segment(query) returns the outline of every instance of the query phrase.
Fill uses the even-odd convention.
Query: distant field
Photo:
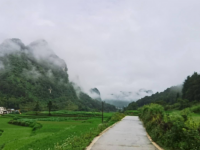
[[[138,116],[138,110],[126,110],[125,113],[127,115],[134,116]]]
[[[195,122],[199,122],[200,124],[200,114],[198,113],[192,113],[191,116],[192,120],[193,118]],[[165,112],[170,114],[173,113],[179,113],[180,115],[181,111],[179,110],[174,110],[170,111],[167,111]]]
[[[192,114],[192,118],[193,118],[195,122],[199,122],[200,124],[200,114],[194,113]]]
[[[18,115],[8,115],[0,116],[0,127],[3,131],[3,133],[0,137],[0,149],[7,150],[12,150],[16,149],[21,150],[35,150],[35,149],[39,150],[43,150],[48,149],[48,150],[55,149],[63,149],[58,147],[64,143],[70,144],[64,147],[69,149],[73,147],[73,146],[77,147],[77,145],[70,145],[71,144],[78,143],[73,141],[78,139],[79,140],[80,148],[86,147],[89,144],[93,137],[84,138],[87,140],[80,141],[77,137],[85,136],[89,136],[89,132],[94,132],[97,134],[98,125],[101,123],[101,112],[78,112],[60,111],[52,112],[52,116],[47,116],[48,112],[43,112],[38,115],[35,115],[35,112],[30,112],[26,114]],[[42,124],[42,128],[32,132],[32,127],[27,127],[10,124],[7,122],[14,117],[20,117],[20,119],[25,121],[30,120],[36,121],[41,124]],[[104,121],[109,120],[114,113],[104,113]]]

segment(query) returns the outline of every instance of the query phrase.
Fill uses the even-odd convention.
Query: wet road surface
[[[151,143],[147,137],[146,132],[142,124],[142,123],[137,116],[126,116],[123,120],[118,123],[103,134],[95,143],[92,147],[91,150],[156,150],[156,149]]]

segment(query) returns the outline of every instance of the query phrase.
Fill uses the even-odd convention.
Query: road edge
[[[164,149],[160,147],[157,143],[154,142],[146,130],[146,129],[143,122],[138,115],[139,120],[141,121],[146,132],[148,138],[153,145],[159,150],[164,150]]]
[[[93,139],[89,146],[87,146],[85,150],[91,150],[92,147],[104,133],[114,126],[122,120],[125,118],[122,118],[121,120],[115,123],[104,130],[97,136]]]
[[[148,138],[154,146],[159,150],[165,150],[159,146],[159,145],[155,143],[147,132],[146,131],[147,135]]]

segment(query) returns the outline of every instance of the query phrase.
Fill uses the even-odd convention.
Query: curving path
[[[100,137],[95,143],[92,147],[91,150],[156,150],[156,149],[151,143],[147,137],[146,132],[142,124],[142,123],[137,116],[126,116],[124,119],[111,128]]]

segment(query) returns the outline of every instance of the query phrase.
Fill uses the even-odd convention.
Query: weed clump
[[[111,121],[115,122],[119,121],[126,116],[122,113],[116,112],[118,113],[113,114],[112,118],[111,116]]]

